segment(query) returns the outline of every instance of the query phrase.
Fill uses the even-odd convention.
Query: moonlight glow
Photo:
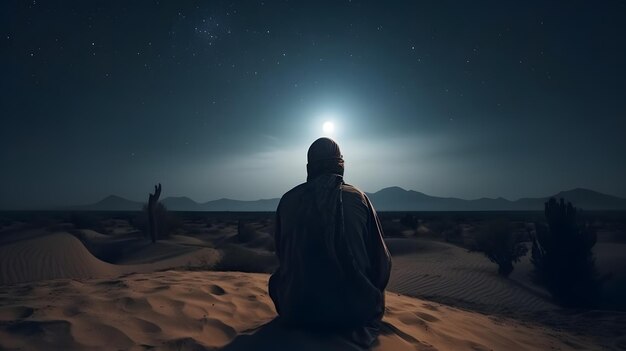
[[[333,134],[335,129],[334,123],[329,121],[325,121],[322,127],[324,133],[328,135],[331,134]]]
[[[549,1],[497,1],[484,8],[470,1],[328,1],[323,7],[312,1],[124,1],[124,9],[113,1],[65,1],[51,6],[41,1],[0,1],[0,165],[6,165],[0,173],[0,217],[5,218],[4,210],[47,209],[93,203],[111,194],[134,200],[145,199],[155,183],[162,182],[165,196],[184,195],[201,202],[222,198],[245,200],[278,198],[291,186],[306,180],[306,149],[319,136],[335,139],[346,157],[346,181],[371,193],[394,185],[440,197],[479,198],[549,196],[567,189],[582,187],[626,198],[626,137],[626,68],[626,40],[626,1],[580,1],[561,9],[564,16],[553,16],[556,7]]]

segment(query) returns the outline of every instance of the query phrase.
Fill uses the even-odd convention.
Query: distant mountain
[[[234,211],[232,212],[243,211],[255,212],[262,211],[275,211],[278,205],[279,199],[265,199],[249,201],[236,200],[223,198],[218,200],[209,201],[204,203],[198,203],[187,197],[169,197],[162,200],[163,203],[168,209],[176,211]]]
[[[556,198],[563,198],[575,204],[585,204],[580,208],[594,209],[617,208],[626,208],[626,199],[621,198],[610,195],[604,194],[590,190],[581,188],[561,192],[553,196]]]
[[[578,188],[566,191],[562,191],[552,196],[541,198],[523,198],[514,202],[520,207],[525,207],[543,209],[544,203],[551,197],[558,199],[562,198],[573,203],[573,205],[584,210],[626,210],[626,199],[621,198],[597,192],[592,190],[581,188]]]
[[[202,205],[187,197],[168,197],[161,200],[165,207],[169,209],[181,211],[202,211]]]
[[[493,199],[489,198],[484,198],[473,200],[468,200],[450,197],[439,197],[427,195],[423,193],[411,190],[405,190],[399,187],[389,187],[381,190],[375,193],[367,193],[370,199],[377,210],[388,211],[445,211],[506,210],[511,208],[511,201],[502,198]]]
[[[218,200],[210,201],[202,204],[202,210],[207,211],[251,211],[249,212],[258,211],[276,211],[280,198],[264,199],[249,201],[235,200],[223,198]]]
[[[161,200],[161,202],[168,210],[177,211],[220,211],[243,212],[261,212],[265,211],[270,212],[275,211],[278,205],[280,198],[247,201],[227,199],[226,198],[210,201],[203,203],[199,203],[187,197],[168,197]],[[145,203],[129,200],[115,195],[111,195],[93,204],[64,208],[69,210],[88,211],[140,211]]]
[[[523,198],[513,201],[502,198],[482,198],[470,200],[450,197],[438,197],[411,190],[406,190],[399,187],[389,187],[374,193],[367,193],[375,208],[380,211],[490,211],[525,210],[543,210],[544,203],[551,197],[562,198],[572,202],[576,207],[586,210],[626,210],[626,199],[604,194],[590,190],[579,188],[560,192],[552,196],[537,198]],[[234,212],[275,211],[280,199],[276,198],[247,201],[228,199],[224,198],[203,203],[199,203],[187,197],[169,197],[162,200],[163,204],[170,210],[177,211],[230,211]],[[110,195],[97,203],[69,208],[75,210],[106,211],[128,211],[141,210],[144,203],[129,200],[118,196]]]
[[[143,203],[130,200],[117,196],[113,195],[109,195],[103,199],[93,204],[78,206],[73,206],[68,209],[74,210],[97,211],[132,211],[141,210]]]
[[[560,192],[554,195],[540,198],[524,198],[513,201],[502,198],[484,198],[469,200],[447,197],[439,197],[431,196],[418,192],[397,187],[390,187],[368,195],[377,210],[386,211],[483,211],[516,210],[543,210],[545,202],[550,198],[563,198],[571,202],[577,207],[586,210],[626,210],[626,199],[604,194],[590,190],[579,188]]]

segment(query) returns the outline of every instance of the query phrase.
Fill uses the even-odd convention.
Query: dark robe
[[[375,211],[366,195],[354,187],[344,183],[341,174],[322,174],[294,188],[283,196],[277,209],[275,239],[280,266],[270,278],[269,287],[270,295],[282,320],[288,324],[302,327],[341,330],[348,330],[360,344],[367,345],[374,341],[384,312],[384,290],[388,282],[391,265],[390,256],[383,240],[383,233]]]

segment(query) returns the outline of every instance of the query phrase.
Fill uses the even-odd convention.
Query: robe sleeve
[[[282,262],[282,253],[281,233],[280,210],[280,202],[279,205],[276,211],[275,216],[274,240],[275,244],[275,253],[278,259],[280,265]]]
[[[281,266],[283,263],[283,257],[284,253],[283,244],[281,240],[280,206],[280,204],[276,210],[275,219],[274,238],[275,250],[275,254],[278,260],[278,266],[276,270],[270,277],[268,284],[268,291],[270,296],[274,303],[277,313],[281,316],[280,293],[280,279],[281,281],[280,272]]]
[[[383,291],[386,287],[389,280],[391,268],[391,257],[384,241],[384,237],[383,230],[376,212],[373,207],[369,199],[366,197],[368,209],[369,208],[367,242],[367,249],[371,264],[370,280],[379,290]]]

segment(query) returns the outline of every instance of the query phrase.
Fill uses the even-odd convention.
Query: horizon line
[[[510,199],[502,196],[494,197],[463,198],[462,197],[433,195],[423,192],[411,189],[406,189],[400,186],[388,186],[373,192],[363,191],[366,194],[374,194],[387,189],[397,188],[406,192],[416,192],[430,197],[434,197],[446,199],[458,199],[468,201],[473,201],[485,199],[497,200],[501,199],[512,202],[524,199],[532,199],[547,198],[555,196],[561,193],[575,191],[589,191],[604,195],[626,200],[626,198],[610,194],[587,188],[577,187],[565,190],[561,190],[554,194],[534,197],[531,196],[521,197],[514,199]],[[283,196],[246,200],[224,197],[203,201],[198,201],[186,195],[169,195],[160,200],[161,201],[170,198],[185,198],[199,204],[223,200],[228,200],[246,202],[280,199]],[[130,201],[142,203],[145,201],[131,199],[129,198],[114,194],[109,194],[94,202],[86,204],[85,205],[93,204],[103,200],[109,197],[118,197]],[[75,206],[85,206],[83,205],[72,205]]]

